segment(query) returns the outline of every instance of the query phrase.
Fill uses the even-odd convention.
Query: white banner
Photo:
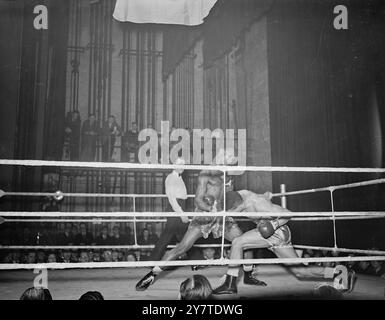
[[[113,16],[117,20],[122,22],[145,23],[168,24],[175,24],[193,26],[203,23],[203,19],[207,16],[217,0],[117,0]]]

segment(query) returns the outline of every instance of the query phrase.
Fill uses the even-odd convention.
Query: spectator
[[[87,252],[85,251],[83,251],[80,253],[79,262],[84,263],[89,262],[89,257]]]
[[[75,263],[79,262],[79,256],[76,249],[74,250],[72,250],[71,255],[70,262]]]
[[[316,286],[313,292],[313,294],[317,299],[326,300],[338,300],[342,299],[342,293],[329,284],[321,284],[317,286]]]
[[[363,274],[369,274],[370,270],[370,262],[368,261],[359,261],[357,269],[358,273]]]
[[[78,237],[79,245],[92,245],[93,243],[93,236],[87,231],[87,227],[85,223],[81,222],[83,223],[80,223],[80,233]]]
[[[215,249],[210,247],[208,248],[204,248],[203,251],[203,258],[206,260],[213,260],[215,257]]]
[[[368,274],[385,278],[385,269],[383,265],[382,261],[370,261],[370,265],[368,269]],[[374,250],[379,250],[377,249],[371,249]]]
[[[27,256],[27,263],[34,264],[32,263],[36,263],[36,253],[32,251],[28,253]]]
[[[65,225],[64,232],[60,234],[59,235],[57,239],[59,245],[73,245],[73,239],[71,231],[72,229],[72,224],[70,223],[66,223]]]
[[[94,257],[94,253],[91,249],[89,252],[88,250],[88,259],[91,263],[92,262]]]
[[[135,253],[133,251],[129,251],[126,256],[126,261],[137,261]]]
[[[141,245],[149,245],[154,244],[154,243],[150,237],[150,234],[147,228],[143,229],[139,238],[138,239],[138,243]]]
[[[79,112],[75,110],[76,111],[70,112],[68,115],[67,113],[68,117],[66,120],[65,129],[66,139],[68,140],[69,144],[70,156],[70,160],[75,161],[79,160],[79,156],[80,134],[80,129],[81,123],[80,116]]]
[[[93,256],[92,261],[95,262],[100,262],[101,260],[100,253],[97,251],[96,250],[93,254]]]
[[[156,243],[159,239],[159,238],[154,231],[154,223],[147,223],[145,226],[146,230],[147,228],[149,232],[149,237],[151,242],[154,243]]]
[[[85,120],[82,126],[81,133],[82,137],[81,158],[82,161],[95,161],[96,150],[97,144],[97,139],[100,129],[99,125],[96,120],[95,114],[90,114],[87,120]]]
[[[138,151],[139,147],[138,134],[139,134],[138,129],[136,122],[132,122],[132,126],[130,130],[124,135],[124,156],[123,160],[125,161],[132,162],[138,162]]]
[[[108,229],[107,226],[103,226],[101,234],[96,238],[96,244],[99,245],[110,245],[112,244],[112,240],[108,233]]]
[[[37,263],[45,263],[46,261],[46,256],[44,251],[38,251],[37,256]]]
[[[100,292],[96,291],[88,291],[79,298],[79,300],[104,300],[104,298],[102,294]]]
[[[205,276],[201,275],[194,275],[181,283],[180,288],[180,300],[207,300],[212,298],[212,288],[208,280]]]
[[[113,233],[111,239],[111,244],[116,245],[122,245],[122,244],[124,241],[121,236],[120,234],[120,230],[119,226],[115,225],[113,228]]]
[[[49,290],[47,288],[37,287],[39,288],[33,287],[31,287],[24,292],[20,298],[20,300],[52,300],[52,297]]]
[[[119,252],[115,250],[113,251],[112,252],[111,259],[113,262],[117,262],[120,261],[119,258]]]
[[[62,255],[62,259],[61,257],[62,262],[67,263],[73,262],[71,260],[71,252],[67,250],[65,250]]]
[[[109,116],[108,121],[104,123],[103,127],[102,138],[102,160],[107,162],[111,160],[113,153],[115,147],[116,137],[120,135],[120,129],[113,115]]]
[[[105,250],[103,253],[102,257],[102,261],[105,262],[111,262],[112,260],[112,254],[111,250]]]
[[[11,254],[11,263],[20,263],[21,261],[21,255],[19,251],[13,251]]]
[[[48,256],[47,261],[49,263],[55,263],[57,262],[56,255],[54,253],[50,253]]]

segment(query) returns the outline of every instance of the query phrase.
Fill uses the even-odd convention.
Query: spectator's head
[[[201,275],[194,275],[181,283],[180,288],[180,300],[206,300],[211,298],[212,292],[212,288],[208,280],[205,276]]]
[[[141,259],[141,251],[139,250],[135,250],[134,255],[135,253],[136,261],[140,261]]]
[[[120,230],[119,226],[114,226],[113,229],[113,236],[115,237],[119,237],[120,235]]]
[[[136,122],[132,122],[132,131],[134,131],[134,132],[138,130],[137,123]]]
[[[48,256],[47,261],[49,263],[56,263],[57,259],[56,261],[56,255],[54,253],[50,253]]]
[[[95,115],[93,114],[89,114],[89,120],[92,122],[94,122],[96,119]]]
[[[16,251],[13,251],[12,254],[12,262],[15,263],[19,263],[21,258],[21,256],[20,252]]]
[[[80,223],[79,228],[80,226],[80,232],[82,235],[86,235],[87,233],[87,228],[85,223]]]
[[[100,292],[96,291],[89,291],[85,293],[78,299],[81,300],[104,300],[104,298],[102,294]]]
[[[93,255],[93,261],[96,262],[100,262],[101,258],[100,260],[100,253],[98,252],[94,252]]]
[[[52,297],[48,289],[40,287],[36,288],[35,287],[31,287],[24,292],[20,298],[20,300],[52,300]]]
[[[210,248],[207,248],[203,249],[203,255],[204,259],[209,260],[215,259],[214,258],[215,254],[215,250],[216,249],[208,247]]]
[[[32,251],[28,253],[27,258],[27,263],[36,263],[36,253]]]
[[[142,230],[142,237],[145,239],[149,239],[149,230],[145,228]]]
[[[113,262],[115,262],[119,261],[119,255],[118,251],[112,251],[111,258]]]
[[[45,255],[44,251],[38,251],[37,256],[37,263],[45,263],[46,259],[46,255]]]
[[[306,251],[306,253],[310,256],[308,257],[313,257],[314,255],[314,250],[310,249],[308,249],[304,251]]]
[[[110,115],[108,119],[108,122],[109,124],[113,124],[115,121],[115,116],[111,115]]]
[[[330,300],[337,300],[342,299],[342,293],[336,289],[332,286],[328,284],[323,284],[316,286],[313,292],[314,296],[319,299]]]
[[[66,261],[70,261],[71,257],[71,252],[66,250],[66,251],[63,252],[63,260]]]
[[[74,249],[71,253],[71,262],[78,262],[79,260],[79,256],[77,251],[75,250]]]
[[[109,250],[105,250],[103,253],[103,261],[106,262],[111,262],[112,260],[112,252]]]
[[[382,262],[380,261],[370,261],[370,264],[372,268],[376,270],[376,269],[381,268],[382,264]]]
[[[89,252],[88,250],[88,259],[89,261],[93,261],[94,253],[91,249]]]
[[[137,261],[135,253],[131,251],[129,251],[126,256],[126,261]]]
[[[83,251],[80,253],[79,262],[84,262],[82,263],[89,262],[89,257],[87,252],[85,251]]]

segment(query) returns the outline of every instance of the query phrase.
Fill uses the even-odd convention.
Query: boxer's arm
[[[269,200],[265,198],[261,198],[254,202],[255,204],[255,208],[257,212],[285,212],[289,213],[290,211],[278,205],[274,204]],[[278,218],[274,221],[277,223],[276,228],[280,227],[286,224],[290,219],[290,217],[276,217]]]
[[[208,176],[207,176],[202,175],[198,176],[198,185],[196,191],[194,202],[197,208],[203,211],[211,211],[212,208],[204,201],[204,197],[206,194],[207,188],[207,184],[209,180]]]

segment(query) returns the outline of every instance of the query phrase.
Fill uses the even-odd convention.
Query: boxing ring
[[[314,282],[297,280],[285,270],[281,264],[331,262],[369,261],[385,261],[385,251],[377,250],[366,250],[338,247],[336,220],[379,219],[385,218],[385,211],[334,211],[334,192],[338,190],[385,183],[385,179],[374,179],[365,181],[326,187],[286,192],[283,184],[279,193],[271,193],[270,197],[280,198],[282,207],[286,208],[286,197],[317,192],[328,192],[330,196],[331,212],[247,212],[247,216],[266,217],[291,217],[290,221],[333,221],[333,247],[294,245],[295,249],[306,249],[323,250],[358,254],[358,256],[295,258],[275,258],[230,260],[224,257],[225,241],[225,224],[222,222],[222,231],[221,244],[201,245],[196,246],[220,248],[220,258],[212,260],[141,261],[69,263],[9,264],[0,264],[0,286],[5,296],[0,295],[0,299],[12,296],[17,290],[17,299],[21,292],[33,284],[29,280],[35,275],[29,270],[44,269],[49,270],[50,288],[59,282],[70,290],[72,282],[84,283],[84,290],[90,290],[96,284],[86,278],[98,279],[96,283],[103,283],[100,292],[110,288],[112,298],[131,299],[176,299],[180,283],[187,277],[187,266],[215,266],[217,267],[198,271],[215,284],[225,272],[224,266],[231,264],[252,264],[257,265],[259,277],[264,277],[273,284],[267,288],[262,288],[249,286],[241,287],[239,295],[249,297],[266,297],[278,291],[295,295],[314,287]],[[97,222],[114,223],[119,222],[132,223],[134,227],[134,245],[88,246],[21,246],[1,245],[0,250],[21,249],[25,250],[52,249],[144,249],[153,247],[138,244],[136,224],[140,222],[165,222],[164,217],[187,216],[212,216],[222,217],[224,221],[227,216],[238,218],[246,216],[244,212],[186,212],[180,215],[173,212],[136,212],[136,202],[137,198],[154,198],[167,197],[162,194],[121,194],[99,193],[33,192],[16,192],[0,190],[0,197],[35,197],[48,196],[60,201],[63,197],[126,198],[133,198],[133,212],[78,212],[6,211],[0,212],[2,223],[30,222],[78,222],[93,223]],[[172,169],[221,171],[225,172],[309,172],[340,173],[385,173],[384,168],[344,168],[322,167],[283,167],[261,166],[189,165],[171,165],[119,163],[23,160],[0,160],[0,165],[13,166],[95,168],[136,170],[136,169],[159,170]],[[355,288],[348,298],[359,298],[384,299],[385,279],[359,275]],[[143,268],[155,266],[166,267],[184,267],[171,272],[175,276],[164,275],[145,293],[136,293],[134,283],[146,272]],[[64,291],[59,295],[64,299],[77,298]],[[25,285],[22,291],[15,289],[20,282]],[[293,282],[292,286],[287,286],[286,283]],[[282,281],[286,281],[284,287],[282,287]],[[287,287],[294,289],[287,291]],[[117,296],[116,292],[123,293]],[[277,286],[272,285],[276,282]]]

